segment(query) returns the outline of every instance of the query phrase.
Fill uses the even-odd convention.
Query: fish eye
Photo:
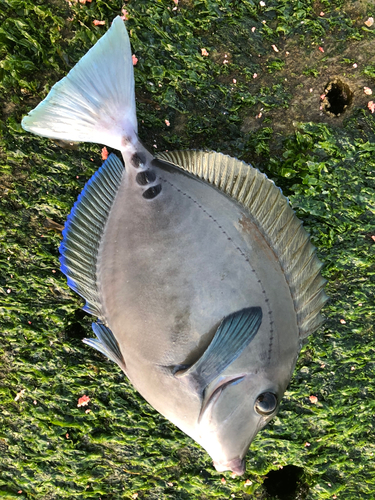
[[[271,414],[276,410],[277,404],[278,403],[276,395],[270,392],[266,392],[260,395],[259,395],[255,403],[255,409],[258,414],[267,416]]]

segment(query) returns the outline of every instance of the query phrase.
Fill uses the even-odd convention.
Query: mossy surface
[[[293,492],[281,498],[311,500],[341,498],[347,500],[375,498],[375,351],[374,328],[375,255],[375,120],[366,105],[375,95],[375,28],[363,24],[369,16],[375,17],[374,1],[265,0],[265,6],[251,0],[180,0],[177,5],[172,1],[131,0],[123,6],[120,1],[0,0],[0,99],[1,121],[0,156],[0,365],[0,497],[28,499],[228,499],[270,498],[263,484],[268,472],[291,464],[303,469]],[[146,404],[115,366],[80,341],[90,334],[91,318],[80,310],[84,302],[68,289],[58,263],[61,229],[73,204],[84,185],[101,164],[101,145],[82,144],[70,149],[22,131],[20,120],[104,33],[125,7],[133,50],[138,59],[135,71],[140,138],[150,150],[201,148],[225,152],[253,164],[273,179],[283,189],[310,234],[323,263],[330,301],[323,311],[328,321],[310,338],[301,355],[277,417],[257,437],[248,453],[246,474],[241,478],[217,473],[203,450]],[[322,113],[320,96],[328,82],[338,77],[354,91],[351,106],[338,117]],[[79,397],[89,395],[89,405],[77,407]],[[93,20],[105,21],[105,26],[94,26]],[[364,87],[373,88],[373,96],[364,93]]]

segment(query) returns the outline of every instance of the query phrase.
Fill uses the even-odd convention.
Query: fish
[[[156,410],[204,448],[211,457],[217,471],[230,471],[241,476],[246,470],[245,457],[255,436],[276,414],[295,367],[302,346],[323,321],[321,310],[327,299],[320,261],[307,233],[279,188],[259,170],[233,157],[212,151],[172,151],[152,155],[138,139],[133,61],[130,42],[124,22],[117,16],[109,29],[64,78],[53,86],[45,99],[21,121],[25,131],[60,141],[98,143],[119,151],[123,161],[113,152],[85,186],[67,219],[60,248],[61,271],[66,275],[68,286],[86,300],[84,310],[97,318],[92,327],[95,337],[83,341],[116,363],[136,389]]]

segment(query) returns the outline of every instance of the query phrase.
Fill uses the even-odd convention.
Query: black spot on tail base
[[[153,182],[156,180],[156,175],[154,171],[150,170],[144,170],[146,171],[139,172],[136,177],[136,181],[139,185],[144,186]]]
[[[144,191],[143,196],[146,199],[152,199],[154,198],[161,192],[162,188],[161,184],[160,184],[153,186]]]
[[[145,164],[146,158],[144,154],[140,153],[135,153],[131,158],[131,163],[134,168],[140,168]]]

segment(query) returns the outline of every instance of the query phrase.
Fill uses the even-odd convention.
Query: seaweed
[[[375,14],[373,2],[290,0],[183,0],[131,1],[0,0],[0,233],[0,380],[0,496],[7,498],[177,499],[274,498],[271,480],[278,484],[292,480],[285,471],[297,470],[291,492],[280,487],[279,499],[375,498],[374,442],[375,386],[374,352],[375,232],[374,227],[375,193],[375,123],[364,88],[374,88],[374,28],[363,23]],[[257,436],[247,456],[247,472],[242,478],[216,472],[204,450],[154,411],[136,392],[116,366],[82,344],[81,339],[90,334],[91,318],[81,311],[82,300],[69,290],[57,264],[63,223],[85,183],[101,164],[101,145],[63,145],[25,133],[20,126],[21,119],[106,31],[113,17],[126,15],[133,50],[138,60],[135,70],[140,138],[150,150],[191,148],[219,150],[253,164],[280,185],[309,232],[323,263],[330,301],[323,311],[328,321],[305,345],[277,417]],[[338,117],[323,112],[321,96],[328,83],[338,77],[353,90],[353,103]]]

